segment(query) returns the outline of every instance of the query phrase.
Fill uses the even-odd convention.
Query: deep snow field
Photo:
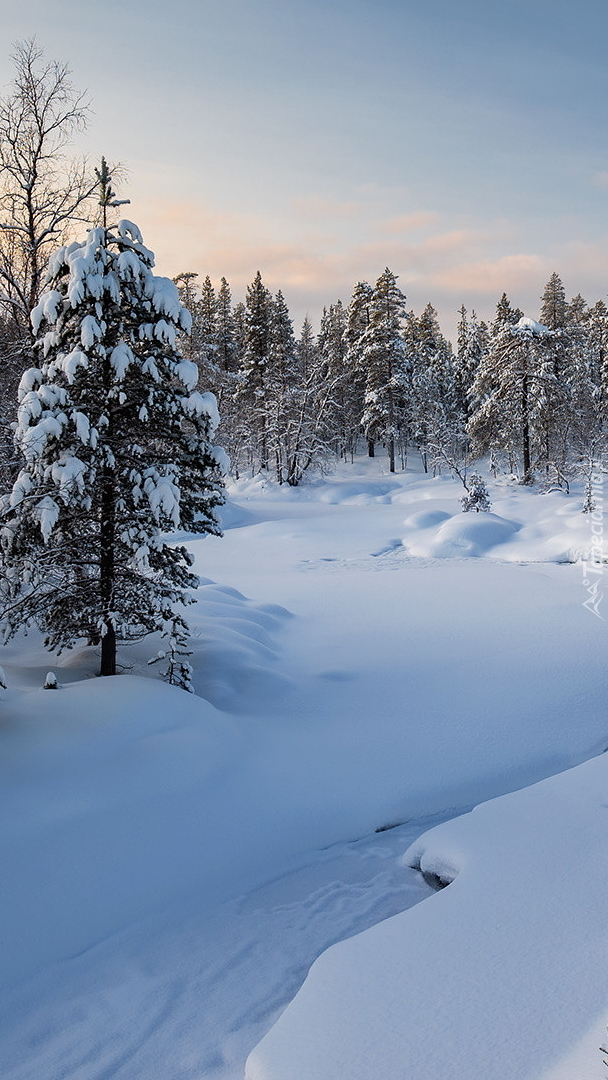
[[[122,652],[123,675],[96,679],[97,656],[89,649],[49,658],[35,633],[10,643],[0,657],[10,688],[0,691],[0,1077],[4,1080],[202,1080],[357,1080],[598,1080],[605,1071],[598,1048],[608,1021],[608,683],[602,582],[582,561],[591,544],[591,518],[581,513],[581,492],[541,494],[502,477],[490,482],[491,514],[460,513],[460,482],[424,476],[413,458],[406,473],[388,474],[385,458],[361,459],[292,491],[257,478],[231,483],[222,538],[189,539],[203,583],[190,610],[196,696],[161,683],[146,662],[157,646],[152,639]],[[49,668],[59,676],[58,692],[40,689]]]

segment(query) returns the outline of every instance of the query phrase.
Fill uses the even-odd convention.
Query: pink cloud
[[[541,280],[550,273],[551,269],[546,260],[537,255],[529,254],[506,255],[493,260],[489,258],[476,261],[459,263],[431,272],[428,277],[429,286],[458,292],[462,296],[469,292],[479,295],[500,295],[504,291],[526,288],[532,281]]]
[[[562,275],[568,295],[581,291],[591,303],[605,293],[608,280],[608,238],[599,236],[594,242],[564,241],[539,251],[516,249],[523,241],[515,222],[493,220],[475,228],[440,229],[443,216],[428,210],[379,219],[376,205],[364,205],[366,198],[379,193],[362,193],[361,214],[357,200],[345,201],[313,197],[280,206],[277,213],[217,212],[197,199],[173,203],[157,199],[138,199],[136,219],[143,229],[146,242],[156,251],[159,272],[171,276],[187,269],[210,275],[216,285],[222,275],[229,280],[235,301],[243,297],[258,268],[269,289],[284,291],[297,327],[307,310],[317,327],[322,307],[340,298],[347,304],[356,281],[363,279],[373,283],[387,265],[397,273],[410,305],[419,310],[430,300],[438,309],[448,335],[453,335],[459,306],[475,307],[482,318],[492,318],[496,302],[503,291],[535,318],[544,285],[553,269]],[[325,215],[337,217],[342,213],[342,234],[322,228]],[[311,231],[317,215],[319,226]]]

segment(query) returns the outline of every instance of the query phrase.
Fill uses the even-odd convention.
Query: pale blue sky
[[[387,264],[398,274],[409,304],[418,311],[429,299],[438,307],[444,327],[451,335],[460,303],[490,317],[503,289],[532,316],[550,272],[561,272],[569,295],[581,291],[591,303],[608,292],[608,148],[606,134],[608,7],[605,0],[418,0],[222,0],[121,0],[2,0],[5,53],[0,59],[0,82],[11,80],[10,42],[34,35],[50,57],[67,61],[78,86],[88,88],[95,113],[82,144],[92,159],[123,160],[130,170],[124,194],[132,199],[131,213],[156,253],[159,272],[172,275],[186,268],[230,280],[236,300],[259,268],[269,287],[283,289],[298,327],[307,309],[317,325],[322,304],[347,298],[356,279],[374,280]]]

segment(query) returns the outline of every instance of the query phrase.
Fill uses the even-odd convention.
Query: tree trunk
[[[368,456],[370,457],[374,457],[375,455],[375,448],[374,441],[370,439],[368,439]]]
[[[116,510],[115,499],[115,471],[113,465],[105,462],[101,477],[100,538],[100,570],[99,583],[102,621],[104,626],[101,636],[101,653],[100,676],[116,675],[116,633],[113,620],[115,579]],[[107,349],[103,364],[103,373],[104,387],[109,388],[112,384],[112,378]],[[112,417],[110,417],[107,435],[109,448],[112,449]]]
[[[99,583],[102,615],[104,626],[101,638],[101,657],[100,676],[116,675],[116,636],[112,616],[115,575],[114,547],[115,543],[115,517],[114,492],[111,480],[111,470],[104,470],[101,510],[100,535],[100,579]]]
[[[524,375],[522,382],[522,415],[523,419],[522,432],[523,475],[523,483],[527,484],[531,482],[530,469],[531,465],[530,452],[530,439],[528,409],[528,382],[527,375]]]
[[[100,676],[112,676],[116,674],[116,636],[114,626],[108,620],[106,631],[102,637],[101,642],[101,653]]]

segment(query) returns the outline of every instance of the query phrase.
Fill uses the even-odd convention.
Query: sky
[[[158,272],[170,277],[187,270],[231,283],[234,301],[242,299],[258,268],[268,288],[283,291],[298,331],[307,312],[316,328],[324,305],[349,298],[356,280],[375,281],[387,265],[397,274],[409,307],[418,312],[430,301],[437,308],[444,332],[453,339],[460,305],[490,319],[502,291],[534,318],[544,286],[553,270],[562,276],[568,297],[580,293],[592,304],[608,292],[608,142],[606,134],[608,4],[601,0],[353,0],[83,0],[0,0],[5,48],[0,57],[0,84],[6,90],[12,78],[11,43],[34,36],[48,58],[68,63],[76,87],[87,91],[93,113],[75,151],[125,164],[128,174],[118,194],[132,200],[128,212],[156,254]]]

